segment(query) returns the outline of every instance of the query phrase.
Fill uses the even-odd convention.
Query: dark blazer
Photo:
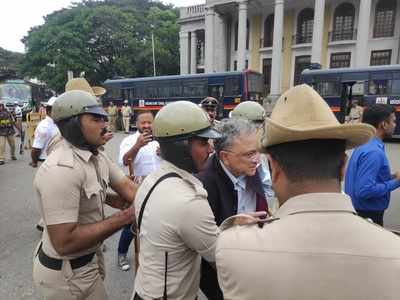
[[[196,175],[196,176],[202,183],[208,194],[208,202],[214,214],[216,222],[218,226],[227,218],[237,214],[237,210],[238,196],[233,183],[223,169],[215,153],[208,160],[205,169]],[[207,261],[203,260],[202,259],[200,288],[209,300],[219,300],[223,299],[223,294],[219,287],[216,272]],[[257,171],[254,176],[247,177],[247,187],[253,189],[256,193],[257,202],[256,207],[256,211],[267,210],[267,201],[264,194],[260,177]]]
[[[214,153],[207,161],[205,169],[196,175],[196,176],[202,183],[208,194],[208,202],[214,214],[216,222],[218,226],[227,218],[237,214],[238,195],[231,180],[225,172],[222,167],[217,157]],[[256,192],[257,203],[256,208],[257,211],[267,209],[267,201],[262,188],[262,183],[258,172],[253,176],[247,176],[247,183],[248,187]]]

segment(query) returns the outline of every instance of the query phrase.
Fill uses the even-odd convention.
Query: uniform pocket
[[[92,197],[96,195],[100,195],[100,193],[102,189],[101,185],[96,181],[92,181],[94,182],[89,182],[89,183],[85,185],[84,189],[85,195],[87,199],[91,199]]]
[[[84,188],[84,197],[80,202],[80,209],[81,213],[90,212],[99,209],[101,204],[101,198],[102,188],[100,184],[96,181],[92,181],[94,182],[89,182]]]
[[[92,293],[94,287],[97,281],[100,277],[99,268],[96,259],[93,259],[90,263],[80,268],[73,270],[73,276],[67,280],[69,285],[70,292],[79,299],[85,299],[88,295]]]

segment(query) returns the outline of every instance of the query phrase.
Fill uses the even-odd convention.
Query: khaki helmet
[[[246,101],[237,105],[233,110],[230,115],[232,117],[237,117],[244,118],[251,121],[256,122],[263,122],[265,118],[265,110],[259,103],[252,101]]]
[[[159,111],[156,116],[153,123],[153,134],[156,139],[161,140],[178,140],[187,138],[191,136],[195,136],[213,139],[220,138],[221,134],[213,128],[206,113],[197,105],[188,101],[178,101],[167,104]]]
[[[53,106],[52,111],[52,117],[54,121],[58,121],[67,119],[71,117],[87,113],[92,114],[100,115],[105,117],[108,115],[99,104],[96,99],[96,97],[87,92],[78,90],[73,90],[64,93],[59,96]]]

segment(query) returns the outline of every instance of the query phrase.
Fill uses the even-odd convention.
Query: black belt
[[[145,300],[141,297],[140,297],[136,292],[133,299],[134,300]],[[157,298],[159,299],[154,299],[157,300],[161,300],[164,298]],[[199,298],[197,297],[194,299],[196,300]]]
[[[59,259],[57,259],[47,256],[43,251],[41,247],[40,248],[38,252],[38,257],[41,264],[46,267],[53,270],[57,270],[57,271],[61,270],[63,260]],[[91,262],[95,254],[96,253],[92,253],[73,259],[69,260],[72,269],[76,269],[84,266]]]

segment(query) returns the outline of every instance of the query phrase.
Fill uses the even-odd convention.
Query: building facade
[[[250,69],[263,73],[266,94],[274,98],[293,85],[299,83],[301,72],[312,64],[319,64],[323,68],[356,67],[400,63],[400,0],[206,0],[206,4],[180,8],[180,74],[217,72]]]

